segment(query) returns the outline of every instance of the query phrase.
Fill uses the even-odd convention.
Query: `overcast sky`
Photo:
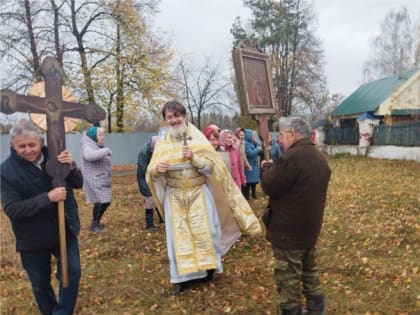
[[[404,5],[409,11],[412,22],[420,20],[420,0],[313,0],[314,12],[318,25],[318,37],[322,40],[326,64],[326,72],[330,93],[340,93],[347,97],[361,84],[363,63],[368,59],[371,39],[379,34],[380,26],[386,15],[392,9],[399,9]],[[209,57],[229,63],[233,39],[230,33],[230,29],[236,16],[241,16],[242,20],[250,15],[249,9],[243,7],[243,0],[161,0],[160,12],[154,21],[161,30],[171,33],[174,41],[174,47],[178,55],[189,55]]]

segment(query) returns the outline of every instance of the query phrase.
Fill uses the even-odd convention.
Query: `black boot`
[[[249,196],[250,188],[251,187],[250,184],[247,183],[245,186],[242,186],[242,192],[246,200],[249,200]]]
[[[101,230],[103,230],[103,227],[100,223],[100,221],[103,215],[107,209],[109,207],[110,203],[104,203],[100,205],[98,216],[98,224]]]
[[[154,226],[153,219],[153,209],[145,209],[145,213],[146,229],[152,232],[154,232],[156,231],[156,227]]]
[[[251,183],[251,187],[252,197],[253,199],[257,199],[256,194],[256,185],[254,182],[252,185]]]
[[[213,275],[215,271],[215,269],[208,269],[206,270],[207,274],[204,278],[200,278],[188,281],[191,283],[207,283],[212,281],[213,279]]]
[[[203,279],[205,279],[205,282],[209,282],[213,280],[213,275],[215,271],[215,269],[208,269],[207,272],[207,276]]]
[[[300,307],[295,307],[297,308],[289,309],[279,309],[279,315],[302,315],[302,311]]]
[[[102,230],[100,226],[98,221],[97,220],[93,220],[90,227],[90,231],[96,233],[101,232]]]
[[[321,293],[321,295],[309,295],[306,297],[307,307],[307,312],[303,313],[306,315],[324,315],[324,297]]]
[[[99,223],[99,219],[101,204],[97,203],[95,203],[93,209],[93,217],[92,222],[90,227],[90,231],[96,233],[101,231]]]
[[[184,282],[183,282],[175,284],[174,290],[173,290],[172,294],[176,296],[187,289],[188,289],[190,281],[186,281]]]

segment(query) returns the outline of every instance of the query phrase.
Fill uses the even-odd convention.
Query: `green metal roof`
[[[355,115],[367,112],[374,112],[395,90],[397,88],[404,84],[410,77],[416,73],[420,69],[413,69],[405,72],[402,76],[398,75],[395,75],[374,81],[362,85],[354,92],[342,102],[340,104],[337,108],[332,111],[331,116],[335,117],[338,116],[344,116]]]

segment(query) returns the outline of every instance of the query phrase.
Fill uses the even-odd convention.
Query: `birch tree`
[[[233,89],[232,82],[224,74],[222,63],[212,63],[208,58],[202,67],[183,61],[178,64],[178,82],[180,86],[182,97],[191,121],[199,128],[201,128],[202,122],[202,118],[205,113],[234,113],[235,109],[228,92]]]
[[[415,52],[414,37],[415,31],[408,11],[404,6],[399,10],[392,9],[385,17],[380,27],[380,33],[371,41],[370,55],[369,59],[365,62],[363,72],[363,80],[366,82],[403,72],[414,67],[415,63]]]

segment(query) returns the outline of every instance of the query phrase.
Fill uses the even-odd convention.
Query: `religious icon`
[[[3,113],[8,114],[6,115],[12,114],[16,111],[14,107],[15,107],[15,101],[14,93],[11,91],[7,89],[2,89],[0,92],[1,98],[0,107],[0,111]]]
[[[270,99],[268,83],[266,75],[265,65],[263,61],[244,57],[243,62],[245,75],[245,79],[249,103],[253,107],[259,108],[269,107],[270,105],[269,99]]]
[[[277,105],[274,100],[271,73],[271,68],[269,60],[269,56],[262,53],[253,46],[247,46],[248,42],[244,44],[240,43],[239,47],[235,47],[232,51],[235,71],[238,84],[238,94],[243,114],[277,114]]]
[[[6,113],[11,112],[10,105],[10,101],[8,96],[2,96],[1,99],[1,105],[2,111]]]

